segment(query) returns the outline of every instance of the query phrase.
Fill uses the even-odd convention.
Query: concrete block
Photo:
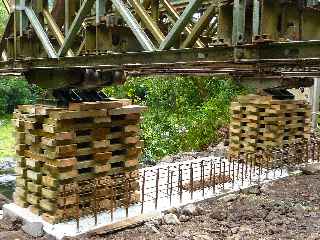
[[[22,230],[26,233],[36,238],[37,237],[42,237],[44,235],[43,224],[40,222],[27,222],[22,226]]]

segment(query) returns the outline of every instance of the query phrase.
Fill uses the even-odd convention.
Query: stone
[[[151,222],[147,222],[146,224],[145,222],[145,226],[153,233],[159,234],[160,232],[155,225]]]
[[[164,214],[163,220],[165,224],[172,225],[176,225],[181,223],[178,218],[177,215],[170,213],[165,215]]]
[[[225,202],[231,202],[237,200],[239,198],[239,194],[229,194],[227,195],[226,195],[220,198],[219,200]]]
[[[261,186],[257,185],[241,190],[241,192],[245,194],[260,195],[262,193],[261,188]]]
[[[173,208],[168,208],[170,209],[166,210],[166,213],[170,213],[177,214],[178,213],[178,209],[175,207],[171,207]]]
[[[180,211],[182,215],[191,216],[196,216],[202,214],[204,210],[200,207],[196,206],[193,204],[189,204],[187,205],[183,207],[182,207]]]
[[[301,167],[300,169],[304,174],[309,175],[315,175],[320,174],[320,163],[311,163],[313,164],[308,164]]]
[[[0,239],[3,240],[26,240],[30,238],[27,238],[20,233],[22,232],[14,231],[1,231],[0,234]]]
[[[190,216],[184,215],[180,215],[179,217],[179,221],[182,222],[186,222],[190,220],[192,218]]]
[[[1,194],[0,195],[0,211],[2,209],[4,204],[7,204],[11,202],[8,198]]]
[[[22,226],[22,230],[26,233],[32,236],[33,237],[37,238],[38,237],[42,237],[44,235],[43,224],[40,222],[27,222]]]

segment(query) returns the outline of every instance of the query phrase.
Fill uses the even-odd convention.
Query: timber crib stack
[[[229,155],[232,157],[237,157],[248,153],[252,153],[274,147],[281,147],[297,141],[309,138],[310,129],[311,107],[307,102],[299,100],[281,100],[273,99],[271,96],[247,95],[238,97],[238,102],[231,102],[231,109],[230,138]]]
[[[112,210],[117,207],[126,207],[140,200],[138,178],[138,158],[141,152],[142,142],[138,139],[140,115],[145,108],[137,105],[131,105],[130,100],[109,100],[111,101],[96,102],[70,103],[68,108],[60,108],[42,105],[28,105],[20,106],[15,110],[13,121],[16,131],[16,151],[18,158],[16,170],[17,175],[14,202],[21,207],[27,207],[34,213],[40,215],[47,221],[53,223],[72,218],[104,211]]]

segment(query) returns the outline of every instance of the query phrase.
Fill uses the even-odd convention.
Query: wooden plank
[[[109,114],[112,115],[120,115],[135,114],[140,113],[147,110],[147,107],[138,105],[127,105],[129,106],[124,106],[120,108],[117,108],[109,110]]]
[[[98,101],[100,102],[90,102],[74,103],[70,103],[69,106],[69,110],[74,111],[86,111],[91,110],[108,109],[117,108],[122,107],[123,103],[120,101],[106,101],[108,102],[102,101]]]
[[[107,117],[108,115],[108,110],[102,109],[100,110],[93,110],[78,112],[80,111],[65,111],[53,112],[49,114],[50,118],[52,118],[56,120],[73,119],[87,118],[94,117]]]
[[[93,231],[93,234],[104,236],[104,235],[122,230],[129,228],[136,227],[143,224],[148,221],[152,219],[155,219],[160,217],[160,214],[158,213],[155,213],[151,214],[143,214],[135,217],[129,218],[128,218],[125,220],[114,223],[108,224],[108,225],[97,229]]]

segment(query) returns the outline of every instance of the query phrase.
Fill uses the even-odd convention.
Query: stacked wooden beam
[[[138,135],[139,129],[140,113],[146,108],[132,104],[127,100],[112,100],[103,102],[71,103],[68,108],[58,108],[42,105],[20,106],[15,112],[13,121],[16,127],[18,163],[17,168],[17,186],[15,194],[15,202],[23,207],[29,207],[31,211],[42,216],[48,221],[53,223],[66,219],[101,211],[110,210],[118,206],[128,206],[133,203],[139,201],[138,169],[138,158],[141,151],[141,142]]]
[[[310,125],[311,111],[310,106],[305,101],[295,100],[278,100],[274,99],[270,96],[246,95],[238,98],[238,102],[231,103],[230,143],[229,152],[230,156],[237,156],[262,150],[269,149],[273,147],[281,147],[290,143],[308,138],[310,131]]]

